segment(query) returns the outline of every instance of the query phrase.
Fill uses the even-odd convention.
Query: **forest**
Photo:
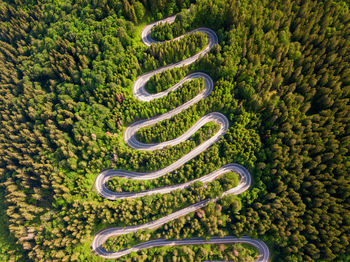
[[[238,183],[237,174],[228,173],[204,187],[196,182],[188,188],[167,194],[112,201],[104,199],[94,190],[95,177],[103,170],[109,168],[146,172],[164,168],[216,133],[219,126],[213,123],[205,125],[186,141],[176,146],[152,152],[133,150],[123,140],[124,129],[133,122],[162,114],[190,100],[203,89],[203,81],[193,80],[166,96],[148,103],[135,100],[131,87],[137,77],[156,68],[182,60],[197,53],[207,45],[207,38],[202,33],[193,33],[177,41],[155,44],[149,47],[142,44],[140,33],[145,24],[179,13],[174,23],[155,26],[151,35],[158,40],[169,40],[199,27],[208,27],[216,32],[220,41],[209,53],[192,65],[163,72],[151,78],[146,87],[151,94],[165,90],[191,72],[204,71],[213,78],[215,85],[209,96],[170,119],[140,130],[137,137],[146,143],[166,141],[182,134],[202,116],[215,111],[223,113],[231,123],[228,131],[217,143],[178,169],[160,178],[144,182],[115,178],[108,181],[108,188],[117,192],[128,191],[137,192],[158,187],[182,183],[201,177],[228,163],[238,163],[247,168],[253,176],[253,186],[241,195],[223,198],[198,211],[173,221],[152,232],[145,231],[109,239],[105,244],[106,248],[113,251],[152,239],[160,238],[175,239],[234,235],[238,237],[246,235],[263,240],[270,248],[273,261],[350,261],[349,145],[350,45],[350,23],[349,2],[340,0],[138,0],[69,0],[65,1],[1,0],[0,8],[0,261],[105,261],[91,252],[90,244],[96,232],[109,227],[137,225],[151,221],[204,199],[214,198]],[[189,261],[194,258],[248,261],[256,258],[257,251],[249,245],[226,245],[183,246],[150,249],[124,257],[122,261]]]

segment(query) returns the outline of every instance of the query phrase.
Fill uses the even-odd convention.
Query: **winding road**
[[[108,189],[106,185],[107,181],[113,177],[121,177],[136,180],[149,180],[158,178],[175,170],[201,153],[221,138],[225,133],[229,127],[229,121],[224,115],[218,112],[213,112],[206,115],[199,120],[188,130],[182,135],[172,140],[160,143],[150,144],[146,144],[137,140],[136,134],[140,128],[153,125],[163,120],[168,119],[188,108],[202,99],[208,96],[212,90],[214,85],[211,77],[204,73],[199,72],[188,75],[178,83],[167,90],[156,94],[150,94],[146,91],[145,86],[148,80],[154,75],[173,68],[191,64],[210,51],[213,46],[218,43],[218,38],[213,30],[206,28],[199,28],[187,33],[198,32],[202,32],[206,34],[208,39],[208,44],[202,51],[191,57],[174,64],[168,65],[153,71],[149,72],[138,77],[133,86],[133,93],[136,99],[143,101],[150,101],[165,96],[170,92],[180,88],[184,82],[197,78],[203,78],[205,85],[204,90],[189,101],[176,108],[161,115],[145,120],[138,121],[129,126],[124,133],[124,139],[127,144],[134,149],[151,151],[161,149],[167,146],[174,146],[186,140],[205,124],[209,122],[215,122],[221,127],[216,134],[170,165],[160,170],[154,172],[144,173],[121,170],[114,170],[110,169],[102,171],[97,177],[95,181],[95,187],[98,193],[103,197],[111,200],[142,197],[148,195],[169,193],[175,190],[187,188],[196,181],[200,181],[204,184],[211,182],[227,172],[235,172],[241,177],[237,186],[223,193],[221,197],[225,195],[232,194],[238,195],[247,190],[251,184],[251,176],[248,170],[241,165],[232,163],[223,166],[211,173],[197,179],[181,184],[175,185],[144,191],[138,193],[128,192],[117,193]],[[161,239],[149,241],[139,244],[131,248],[115,252],[107,252],[102,246],[105,241],[111,237],[135,232],[146,229],[153,230],[171,221],[195,211],[204,207],[210,203],[219,200],[217,199],[207,199],[172,213],[157,220],[141,225],[118,228],[108,228],[97,233],[91,245],[92,250],[98,255],[104,258],[113,259],[144,249],[155,247],[185,245],[214,244],[247,243],[257,248],[259,255],[256,261],[263,262],[269,261],[270,255],[268,247],[264,242],[247,237],[237,238],[229,236],[221,238],[213,238],[209,240],[205,240],[197,238],[181,240],[173,240]],[[143,30],[141,35],[143,43],[149,46],[150,44],[158,42],[151,38],[151,30],[153,26],[159,23],[167,22],[171,23],[175,21],[176,16],[173,16],[148,25]],[[181,36],[171,41],[176,41],[184,36]]]

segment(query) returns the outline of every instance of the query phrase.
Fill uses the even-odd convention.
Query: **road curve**
[[[106,183],[110,178],[115,177],[122,177],[130,179],[141,178],[145,175],[149,175],[151,173],[138,173],[129,171],[115,170],[110,169],[102,172],[95,181],[95,185],[96,189],[100,195],[110,200],[124,199],[129,198],[136,198],[154,194],[165,194],[180,189],[180,190],[190,186],[193,183],[199,181],[205,184],[210,182],[216,179],[222,175],[228,172],[233,172],[239,175],[240,179],[239,184],[235,187],[224,193],[227,194],[233,194],[238,195],[245,191],[250,187],[251,183],[251,176],[248,170],[239,164],[235,164],[231,163],[223,166],[211,173],[191,181],[181,184],[158,188],[146,191],[138,192],[140,193],[126,192],[119,193],[111,191],[107,188]]]
[[[226,117],[219,113],[215,113],[209,114],[203,117],[194,125],[186,132],[178,138],[161,143],[153,144],[146,144],[141,142],[137,140],[136,134],[141,128],[150,126],[154,125],[159,122],[170,118],[193,105],[210,94],[213,88],[213,81],[207,74],[198,72],[189,75],[184,78],[180,82],[169,89],[174,90],[180,87],[184,83],[192,80],[198,78],[204,79],[204,90],[190,100],[178,107],[161,115],[148,119],[138,121],[132,124],[125,130],[124,137],[125,142],[134,149],[151,151],[164,148],[166,146],[174,146],[186,140],[200,128],[205,124],[211,121],[215,122],[222,126],[221,135],[227,129],[229,124]]]
[[[218,112],[213,112],[206,115],[199,120],[188,130],[182,135],[172,140],[160,143],[148,144],[143,143],[137,140],[136,134],[140,128],[153,125],[163,120],[168,119],[186,109],[200,100],[208,96],[212,90],[214,85],[211,77],[204,73],[199,72],[191,74],[182,79],[179,83],[168,89],[156,94],[151,94],[146,91],[145,86],[148,80],[154,75],[173,68],[191,64],[210,51],[213,46],[218,43],[218,38],[213,30],[206,28],[199,28],[188,33],[197,32],[202,32],[206,34],[208,39],[208,44],[202,51],[191,57],[174,64],[168,65],[142,75],[138,77],[133,86],[133,93],[136,99],[143,101],[150,101],[165,96],[170,92],[180,88],[182,84],[196,78],[203,78],[205,85],[204,90],[191,100],[176,108],[166,113],[149,119],[138,121],[130,125],[126,130],[124,134],[124,139],[127,144],[134,149],[151,151],[161,149],[167,146],[174,146],[186,140],[205,124],[209,122],[214,122],[220,125],[220,129],[216,134],[170,165],[160,170],[153,172],[144,173],[122,170],[116,170],[108,169],[101,172],[97,177],[95,181],[95,187],[97,191],[101,196],[110,200],[141,197],[154,194],[165,194],[179,189],[183,189],[190,186],[193,182],[200,181],[205,184],[210,182],[227,172],[235,172],[241,177],[237,186],[223,193],[221,197],[225,195],[232,194],[238,195],[248,189],[251,184],[251,176],[248,170],[241,165],[232,163],[221,167],[213,172],[202,177],[182,184],[175,185],[144,191],[138,193],[128,192],[117,193],[108,189],[106,185],[107,181],[113,177],[122,177],[127,179],[142,180],[148,180],[158,178],[177,169],[204,151],[222,137],[229,127],[229,121],[224,115]],[[214,199],[207,199],[172,213],[157,220],[141,225],[119,228],[108,228],[97,233],[91,245],[92,250],[98,255],[105,258],[113,259],[121,257],[130,253],[154,247],[184,245],[212,244],[229,243],[246,243],[256,247],[258,250],[259,256],[257,261],[262,262],[268,262],[270,255],[269,250],[265,243],[259,240],[255,240],[248,237],[237,238],[229,236],[222,238],[213,238],[210,240],[205,240],[197,238],[182,240],[169,240],[163,239],[148,241],[130,248],[116,252],[107,252],[102,246],[105,241],[111,237],[135,232],[146,229],[153,230],[173,220],[188,214],[206,206],[211,202],[216,202],[218,198]],[[176,15],[148,25],[143,30],[141,35],[143,43],[149,46],[150,44],[158,42],[151,38],[151,29],[155,24],[167,22],[171,23],[174,22]],[[184,36],[182,36],[171,41],[178,40]]]
[[[190,245],[216,244],[224,244],[243,243],[248,244],[253,246],[257,249],[259,254],[257,260],[254,262],[265,262],[269,261],[270,255],[269,250],[267,246],[263,241],[249,238],[245,236],[240,238],[236,238],[231,236],[227,236],[222,238],[213,238],[209,240],[199,239],[201,238],[196,238],[180,240],[173,240],[161,239],[148,241],[134,246],[132,248],[126,249],[116,252],[104,252],[103,254],[99,254],[101,257],[109,259],[115,259],[129,254],[133,252],[137,252],[146,249],[157,247],[163,247],[167,246],[169,247],[173,246]]]

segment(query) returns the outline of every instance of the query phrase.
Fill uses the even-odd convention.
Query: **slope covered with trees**
[[[198,201],[195,196],[205,197],[206,192],[195,187],[172,194],[131,200],[105,201],[92,190],[95,176],[102,170],[109,167],[138,171],[155,170],[175,161],[211,133],[203,130],[180,146],[152,153],[134,151],[123,143],[122,132],[131,122],[160,114],[176,107],[196,94],[194,90],[180,89],[166,97],[150,103],[137,102],[132,96],[131,85],[138,75],[168,63],[173,63],[198,52],[207,43],[203,35],[192,35],[175,44],[162,44],[148,48],[140,44],[140,30],[145,23],[172,15],[190,7],[190,11],[183,11],[172,25],[157,26],[152,34],[160,40],[170,39],[201,26],[212,28],[219,37],[219,43],[209,54],[187,68],[151,79],[148,89],[156,93],[179,79],[187,72],[202,70],[214,78],[215,86],[211,95],[172,119],[141,131],[139,135],[146,141],[163,141],[178,135],[202,116],[209,112],[218,111],[226,115],[232,124],[225,136],[208,150],[172,173],[148,184],[128,184],[123,181],[110,181],[115,190],[139,190],[189,181],[209,173],[226,163],[237,162],[248,168],[254,177],[254,188],[218,208],[214,204],[198,214],[211,219],[181,219],[173,224],[182,226],[177,236],[186,237],[197,227],[200,234],[209,236],[211,232],[224,234],[257,236],[269,244],[277,261],[346,261],[350,258],[349,241],[350,221],[349,208],[349,149],[350,17],[348,3],[344,1],[200,0],[84,1],[0,1],[0,175],[1,227],[0,258],[9,261],[100,261],[89,248],[94,233],[109,226],[134,225],[150,221],[181,208],[182,204]],[[212,184],[214,194],[233,179]],[[200,247],[189,247],[177,253],[204,252]],[[168,256],[162,251],[149,250],[150,257]],[[169,227],[159,229],[159,234],[167,235]],[[205,247],[215,253],[216,246]],[[226,223],[218,223],[220,216]]]

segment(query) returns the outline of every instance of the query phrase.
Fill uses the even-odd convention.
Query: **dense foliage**
[[[230,218],[226,211],[236,213],[239,207],[235,198],[237,197],[231,195],[220,199],[219,203],[211,203],[201,210],[195,212],[175,220],[166,223],[162,228],[151,231],[147,230],[139,232],[135,234],[132,233],[114,237],[112,237],[103,244],[104,248],[108,251],[112,251],[112,249],[116,251],[120,250],[126,247],[129,248],[142,242],[152,239],[177,239],[199,237],[206,239],[215,236],[222,236],[226,235],[225,228],[227,223],[231,222]]]
[[[183,60],[198,52],[202,49],[207,45],[208,41],[204,33],[195,32],[191,34],[185,35],[181,41],[166,41],[165,43],[157,44],[153,44],[146,53],[146,58],[145,56],[143,66],[146,71],[158,68],[165,65]]]
[[[187,130],[189,126],[186,129],[186,126],[179,126],[175,119],[173,118],[170,120],[165,120],[151,127],[145,127],[141,128],[137,134],[138,140],[145,143],[155,143],[167,141],[175,138],[179,136],[183,131],[183,130]],[[204,79],[195,79],[188,82],[183,83],[181,87],[181,94],[185,94],[186,98],[193,98],[199,94],[200,92],[204,91]],[[184,121],[179,122],[184,124]]]
[[[152,94],[161,92],[170,88],[181,80],[185,76],[188,71],[188,67],[183,67],[179,68],[174,68],[170,70],[167,70],[159,74],[157,74],[151,77],[148,82],[147,82],[145,87],[148,92]]]
[[[131,87],[137,76],[152,69],[181,60],[197,52],[206,45],[207,39],[201,34],[193,34],[181,40],[147,47],[140,43],[140,30],[145,23],[174,14],[190,6],[190,0],[56,1],[19,1],[0,1],[0,184],[1,218],[0,259],[17,261],[98,261],[102,260],[91,253],[90,244],[94,233],[109,226],[134,225],[151,221],[208,196],[206,189],[195,185],[181,192],[129,200],[105,201],[93,191],[94,178],[102,170],[109,167],[138,171],[152,171],[166,166],[188,152],[212,132],[200,130],[192,139],[178,146],[151,153],[132,150],[122,140],[123,131],[131,122],[161,114],[191,99],[198,91],[184,88],[151,103],[140,103],[133,97]],[[173,118],[141,131],[139,135],[145,141],[162,141],[180,135],[203,115],[215,111],[223,112],[229,119],[231,126],[223,138],[206,151],[174,172],[154,181],[133,184],[129,181],[111,181],[110,186],[117,190],[141,190],[188,181],[209,173],[226,163],[237,162],[249,169],[254,177],[254,184],[251,189],[240,196],[213,204],[191,215],[171,222],[154,233],[164,237],[190,237],[196,228],[199,236],[226,235],[249,235],[264,240],[272,250],[276,261],[307,261],[324,260],[345,261],[350,258],[349,241],[350,221],[349,208],[349,155],[350,17],[348,3],[341,1],[197,0],[190,10],[182,12],[173,25],[157,26],[152,34],[159,39],[170,39],[200,26],[206,26],[216,31],[220,42],[206,56],[187,68],[153,77],[148,87],[153,93],[163,90],[190,71],[204,71],[215,79],[215,87],[210,95]],[[214,181],[211,198],[234,180]],[[182,247],[177,252],[189,256],[195,252],[204,252],[201,247]],[[152,257],[168,256],[161,251],[151,249],[145,253]],[[215,246],[209,246],[215,254]]]
[[[189,246],[169,247],[155,248],[150,251],[146,254],[136,254],[131,257],[129,256],[120,258],[119,261],[161,261],[159,262],[168,261],[232,261],[237,262],[242,261],[247,262],[251,262],[255,261],[258,255],[257,250],[249,245],[245,244],[237,244],[229,245],[221,244],[219,245],[203,245]],[[114,244],[116,243],[110,242],[111,247],[116,245]]]

